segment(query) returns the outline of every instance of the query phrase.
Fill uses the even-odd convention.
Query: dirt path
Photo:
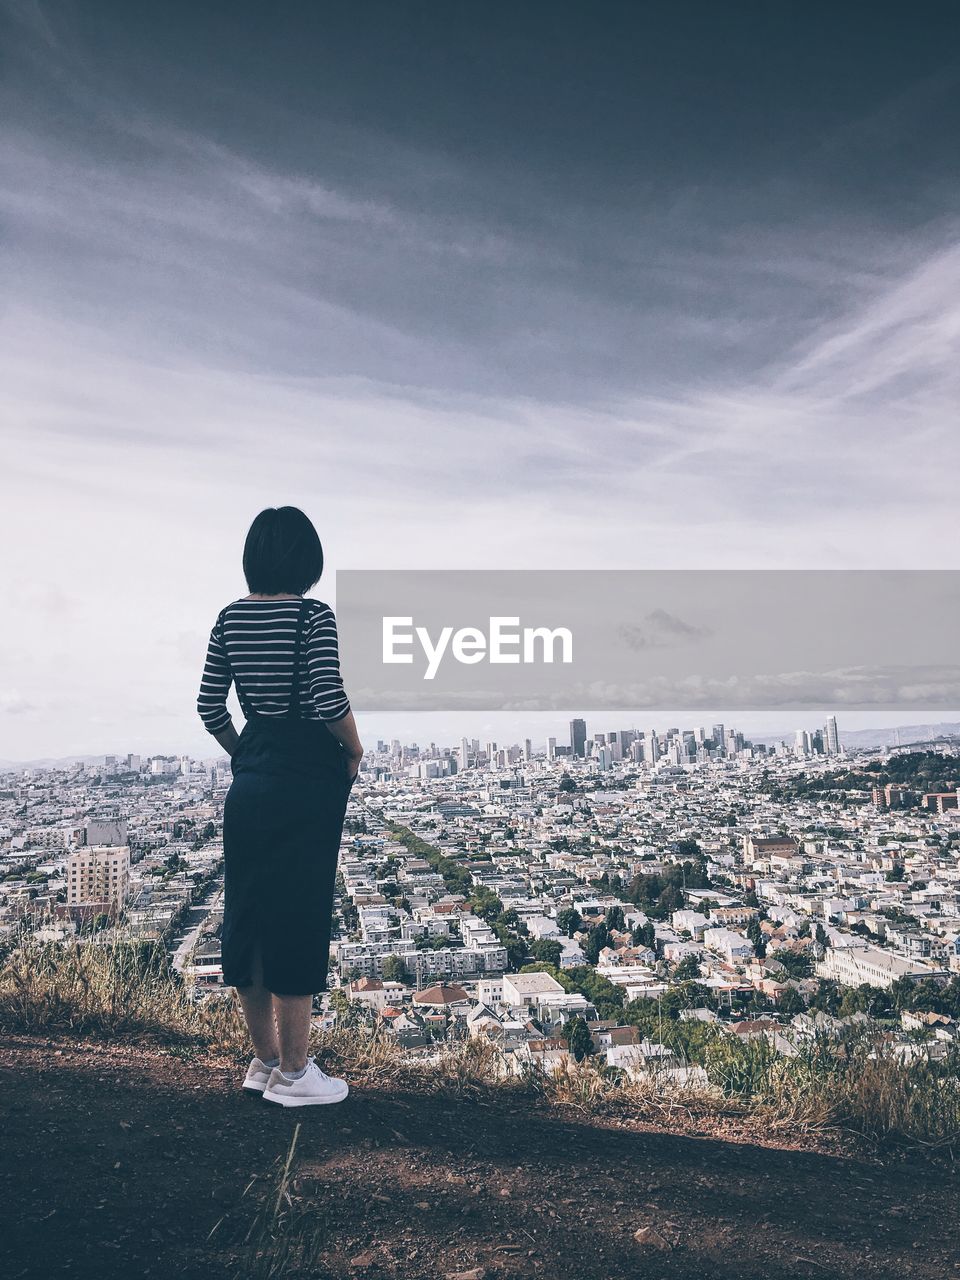
[[[960,1277],[959,1179],[949,1167],[920,1164],[884,1166],[862,1158],[592,1122],[507,1098],[492,1105],[409,1093],[374,1094],[355,1087],[345,1104],[296,1112],[270,1107],[239,1094],[234,1071],[128,1046],[100,1048],[6,1036],[0,1043],[0,1123],[5,1157],[0,1168],[0,1259],[4,1277],[204,1277],[209,1280],[252,1274],[253,1257],[241,1240],[300,1120],[291,1187],[292,1220],[317,1243],[315,1265],[283,1275],[434,1280],[463,1272],[472,1280],[531,1275],[560,1280],[606,1280],[610,1277],[778,1280],[782,1277]]]

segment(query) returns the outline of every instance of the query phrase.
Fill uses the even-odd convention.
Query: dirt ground
[[[550,1280],[606,1280],[610,1277],[770,1280],[788,1277],[960,1277],[959,1177],[950,1163],[900,1159],[886,1162],[820,1141],[817,1150],[771,1144],[742,1125],[680,1115],[663,1126],[602,1121],[505,1096],[482,1101],[355,1088],[342,1105],[293,1111],[270,1106],[240,1093],[238,1073],[226,1062],[184,1059],[158,1049],[5,1035],[0,1040],[0,1262],[5,1280],[21,1277],[202,1277],[213,1280],[259,1274],[255,1243],[242,1243],[276,1179],[277,1169],[300,1123],[284,1214],[315,1243],[310,1266],[286,1265],[278,1273],[297,1277],[430,1280],[535,1276]]]

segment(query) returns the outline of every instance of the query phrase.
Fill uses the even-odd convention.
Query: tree
[[[679,983],[697,979],[700,975],[700,964],[697,955],[690,954],[684,957],[677,965],[673,974],[674,981]]]
[[[567,907],[560,910],[557,914],[556,918],[558,927],[565,936],[572,938],[573,934],[580,929],[582,923],[582,919],[578,911],[572,907]]]
[[[590,964],[594,965],[598,963],[600,951],[609,945],[610,940],[609,931],[605,922],[591,928],[588,933],[587,938],[583,946],[584,955]]]
[[[685,897],[680,887],[670,884],[662,892],[657,903],[657,907],[664,917],[670,916],[674,911],[681,910],[685,904]]]
[[[577,791],[577,783],[569,774],[564,773],[559,785],[559,791],[563,793],[568,793]]]
[[[578,1063],[594,1052],[592,1036],[585,1020],[577,1014],[566,1022],[560,1032],[560,1038],[565,1041],[570,1052]]]
[[[337,987],[331,992],[330,1001],[330,1006],[337,1016],[338,1021],[345,1021],[350,1012],[350,1004],[345,992],[342,987]]]
[[[685,981],[679,985],[666,990],[658,1002],[657,1012],[659,1017],[677,1020],[681,1011],[696,1007],[712,1007],[714,999],[709,989],[695,981]]]
[[[619,1018],[624,1005],[624,990],[599,973],[591,965],[580,965],[567,970],[561,970],[544,962],[537,962],[524,966],[521,972],[548,972],[566,992],[578,992],[583,995],[593,1004],[600,1018]]]
[[[533,942],[530,948],[530,953],[535,960],[542,961],[556,967],[559,967],[562,950],[561,944],[554,939],[543,939]]]
[[[794,979],[806,978],[812,976],[812,965],[808,955],[791,951],[787,949],[780,949],[771,954],[770,959],[778,963],[787,972],[788,976]]]
[[[760,958],[766,957],[766,942],[765,937],[761,929],[759,919],[755,917],[750,921],[746,930],[747,936],[753,944],[756,955]]]
[[[647,923],[637,926],[633,931],[631,939],[633,946],[654,949],[656,940],[655,929],[654,925],[648,921]]]
[[[810,999],[810,1008],[834,1016],[839,1014],[841,999],[840,989],[837,983],[830,979],[820,979],[817,990]]]
[[[527,943],[520,938],[510,937],[504,944],[506,948],[509,967],[514,970],[519,970],[526,961],[528,953]]]
[[[795,987],[789,986],[782,993],[778,1002],[778,1006],[782,1014],[787,1017],[792,1017],[804,1012],[806,1007],[802,997]]]
[[[606,923],[611,930],[622,931],[625,927],[625,921],[623,909],[618,904],[608,909],[606,916]]]
[[[383,980],[404,983],[408,981],[409,977],[406,967],[400,957],[395,955],[389,955],[384,960],[382,968]]]
[[[469,904],[473,912],[490,923],[492,919],[500,915],[503,910],[503,905],[498,895],[485,886],[478,886],[471,892]]]
[[[894,1001],[890,991],[867,984],[861,984],[854,988],[844,988],[840,1000],[839,1015],[845,1017],[858,1013],[865,1013],[869,1016],[877,1019],[890,1017],[894,1010]]]
[[[685,857],[690,858],[701,859],[703,855],[699,845],[697,841],[693,839],[683,839],[676,843],[676,852]]]

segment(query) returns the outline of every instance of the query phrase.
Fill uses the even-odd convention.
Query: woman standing
[[[222,608],[211,631],[197,706],[204,725],[231,757],[233,779],[224,804],[223,832],[225,877],[222,953],[224,983],[237,988],[255,1053],[242,1087],[286,1107],[339,1102],[348,1094],[346,1081],[326,1075],[307,1054],[313,995],[327,989],[334,882],[346,804],[363,752],[341,678],[335,617],[328,605],[303,596],[321,577],[324,553],[312,522],[296,507],[263,510],[252,523],[243,550],[243,571],[251,594]],[[225,703],[232,680],[246,723],[238,736]]]

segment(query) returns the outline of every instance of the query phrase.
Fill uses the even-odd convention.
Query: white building
[[[734,931],[723,928],[706,928],[703,937],[704,944],[708,949],[721,955],[731,964],[752,958],[754,954],[753,944],[745,936]]]
[[[526,919],[525,923],[531,936],[536,940],[551,939],[557,939],[561,936],[556,920],[543,915],[535,915]]]
[[[107,846],[96,845],[82,847],[68,855],[66,862],[67,900],[68,905],[85,904],[122,904],[126,902],[129,890],[130,864],[129,846]]]
[[[673,929],[679,932],[688,931],[694,938],[702,938],[705,931],[709,925],[708,917],[698,912],[690,910],[679,910],[672,913],[671,922]]]
[[[905,977],[917,981],[938,976],[946,976],[943,971],[916,960],[912,960],[872,945],[844,947],[840,949],[828,948],[824,957],[816,966],[818,976],[836,981],[846,986],[857,986],[865,983],[876,987],[887,988],[899,979]]]
[[[564,988],[551,975],[541,972],[504,974],[502,1001],[508,1008],[522,1010],[529,1006],[555,1002],[557,998],[565,995]]]

